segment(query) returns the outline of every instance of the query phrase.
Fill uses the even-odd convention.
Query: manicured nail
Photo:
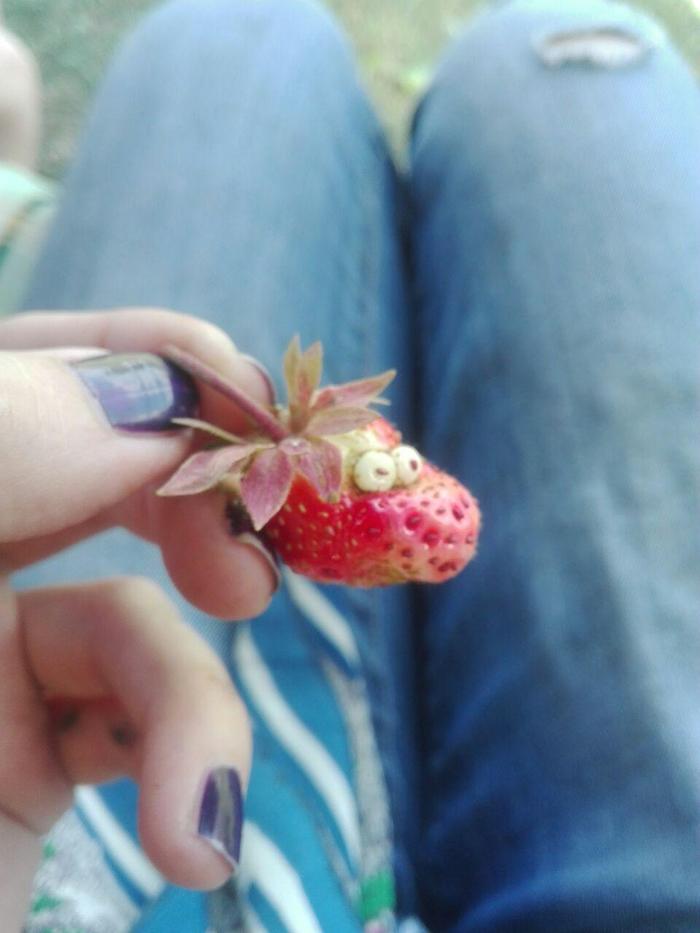
[[[252,365],[260,373],[267,385],[270,394],[270,398],[273,403],[276,401],[277,394],[275,385],[269,372],[265,366],[256,358],[248,354],[240,354],[240,357]]]
[[[198,391],[192,378],[174,364],[150,353],[125,353],[105,355],[73,363],[72,368],[99,403],[111,425],[117,428],[139,432],[174,430],[171,419],[175,417],[192,417],[198,413]]]
[[[204,839],[236,869],[240,860],[241,839],[243,820],[243,808],[241,782],[238,773],[235,769],[221,766],[212,770],[207,774],[199,812],[198,835]]]

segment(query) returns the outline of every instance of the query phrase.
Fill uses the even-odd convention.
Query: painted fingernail
[[[198,835],[204,839],[236,869],[240,860],[240,854],[243,817],[243,806],[241,782],[237,770],[229,767],[219,767],[210,771],[206,777],[199,813],[198,826]]]
[[[73,363],[71,367],[101,406],[111,425],[117,428],[138,432],[174,430],[171,419],[175,417],[192,417],[198,413],[198,391],[192,378],[176,365],[154,354],[146,353],[124,353],[105,355]]]
[[[273,403],[276,401],[277,396],[276,387],[270,374],[266,367],[256,358],[248,354],[240,354],[240,357],[253,366],[260,374],[263,378],[268,388],[270,394],[270,398]]]

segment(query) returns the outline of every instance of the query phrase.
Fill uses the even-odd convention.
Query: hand
[[[160,546],[172,578],[184,595],[206,612],[228,618],[250,617],[264,609],[277,581],[265,554],[234,539],[227,528],[222,497],[217,492],[192,500],[158,499],[153,491],[186,454],[191,440],[186,430],[137,432],[114,429],[115,413],[99,403],[67,359],[85,354],[77,347],[98,347],[108,351],[157,351],[166,343],[175,344],[214,366],[262,401],[270,401],[265,377],[217,329],[181,315],[160,311],[131,310],[88,314],[27,314],[0,322],[0,484],[4,502],[0,518],[0,676],[0,863],[14,867],[0,876],[0,911],[6,918],[14,903],[18,927],[38,852],[38,839],[70,804],[73,785],[129,774],[140,783],[140,829],[144,848],[157,867],[176,884],[205,888],[219,886],[230,872],[235,840],[198,835],[198,810],[207,773],[220,766],[236,768],[245,786],[250,760],[250,736],[245,711],[218,659],[178,617],[175,608],[161,591],[147,580],[121,579],[13,593],[8,573],[106,527],[120,524]],[[200,388],[202,417],[221,422],[214,396]],[[240,431],[245,425],[227,405],[226,428]]]

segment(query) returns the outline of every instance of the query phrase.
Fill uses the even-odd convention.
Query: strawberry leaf
[[[336,500],[339,496],[342,480],[342,455],[338,447],[332,443],[319,438],[309,442],[304,449],[299,451],[294,457],[294,465],[299,472],[304,475],[316,490],[321,498],[327,501]]]
[[[351,406],[364,407],[371,403],[381,403],[385,401],[378,398],[379,394],[389,385],[396,375],[396,370],[389,370],[381,374],[339,385],[325,387],[317,393],[312,406],[313,413],[331,407],[344,407]]]
[[[317,412],[313,414],[306,428],[306,433],[312,435],[331,435],[342,434],[358,428],[365,427],[378,417],[377,413],[369,409],[356,407],[338,408],[331,407]]]
[[[283,450],[277,447],[262,451],[256,456],[240,482],[241,498],[257,532],[282,508],[289,492],[294,472],[290,456]]]
[[[157,492],[162,496],[179,496],[200,493],[216,486],[233,467],[260,449],[260,444],[245,444],[243,445],[230,445],[210,450],[200,451],[190,456]]]

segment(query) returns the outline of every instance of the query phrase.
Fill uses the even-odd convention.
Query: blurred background
[[[117,42],[157,0],[4,0],[4,12],[8,25],[23,38],[40,61],[44,85],[44,132],[40,168],[43,173],[59,178],[72,153],[86,106]],[[437,53],[477,9],[489,4],[482,0],[325,0],[327,6],[334,10],[355,42],[362,72],[396,151],[401,150],[414,100],[427,82]],[[700,0],[629,0],[661,21],[700,76]]]

